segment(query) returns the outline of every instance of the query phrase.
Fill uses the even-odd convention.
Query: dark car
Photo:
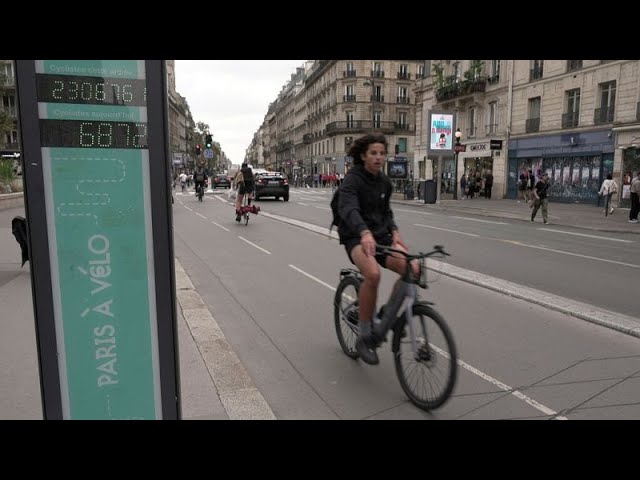
[[[255,192],[255,199],[257,200],[263,197],[273,197],[277,200],[282,196],[285,202],[289,200],[289,183],[287,177],[278,172],[265,172],[256,175],[254,180]]]
[[[211,185],[213,189],[217,188],[218,187],[230,188],[231,184],[231,182],[228,176],[223,174],[213,175],[212,185]]]

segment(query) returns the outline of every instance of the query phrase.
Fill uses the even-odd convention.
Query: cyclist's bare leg
[[[372,320],[377,300],[377,295],[381,274],[380,269],[375,256],[365,254],[361,245],[356,245],[351,251],[351,257],[359,270],[364,277],[364,282],[361,284],[359,294],[359,320],[363,323],[370,323]]]
[[[387,256],[385,266],[389,269],[399,274],[400,275],[404,275],[406,267],[406,258],[399,254],[394,254],[392,253]],[[419,278],[420,273],[419,268],[419,260],[412,260],[411,265],[413,274],[415,279]],[[403,251],[404,252],[408,252],[405,248],[397,244],[393,244],[392,248]]]
[[[239,211],[241,207],[244,195],[244,194],[239,193],[239,191],[238,191],[235,204],[236,211]]]

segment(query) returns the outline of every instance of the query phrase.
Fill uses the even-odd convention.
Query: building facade
[[[13,159],[18,163],[21,155],[20,136],[18,117],[16,88],[15,65],[14,60],[0,60],[0,110],[4,121],[1,127],[0,144],[0,158]]]
[[[519,175],[530,169],[538,178],[545,171],[551,176],[551,200],[597,204],[601,200],[596,193],[609,172],[623,187],[639,169],[640,125],[640,62],[635,60],[432,60],[425,62],[425,78],[416,84],[416,122],[417,128],[414,167],[422,178],[432,178],[437,159],[428,158],[427,149],[429,140],[428,115],[430,110],[454,112],[466,151],[459,154],[456,171],[454,154],[443,159],[442,179],[455,178],[457,182],[472,170],[483,172],[492,171],[494,179],[493,193],[497,197],[516,198]],[[630,202],[620,193],[619,203],[624,206]],[[502,148],[491,149],[492,144],[501,144]]]
[[[413,156],[415,126],[412,120],[415,116],[415,97],[412,92],[417,76],[422,75],[423,61],[409,60],[320,60],[307,62],[295,74],[271,106],[261,128],[269,134],[263,135],[265,167],[281,170],[292,175],[310,175],[337,172],[343,174],[350,164],[347,154],[350,145],[354,138],[373,131],[385,133],[389,144],[388,158],[409,163],[408,173],[413,174],[410,160]]]

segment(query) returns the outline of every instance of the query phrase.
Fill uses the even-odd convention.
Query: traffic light
[[[196,155],[200,155],[201,151],[201,147],[198,143],[197,145],[196,143],[195,148]]]
[[[209,149],[212,147],[212,136],[211,134],[207,134],[206,137],[206,148]]]

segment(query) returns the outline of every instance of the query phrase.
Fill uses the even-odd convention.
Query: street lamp
[[[375,110],[374,106],[375,90],[375,86],[373,78],[372,79],[368,79],[363,82],[364,87],[365,86],[371,86],[372,88],[371,102],[372,114],[372,122],[371,133],[374,133],[375,129]]]
[[[458,200],[458,189],[459,179],[457,178],[458,172],[458,159],[459,151],[463,148],[460,143],[462,135],[459,128],[456,128],[455,135],[456,143],[454,147],[455,155],[454,179],[454,200]]]

